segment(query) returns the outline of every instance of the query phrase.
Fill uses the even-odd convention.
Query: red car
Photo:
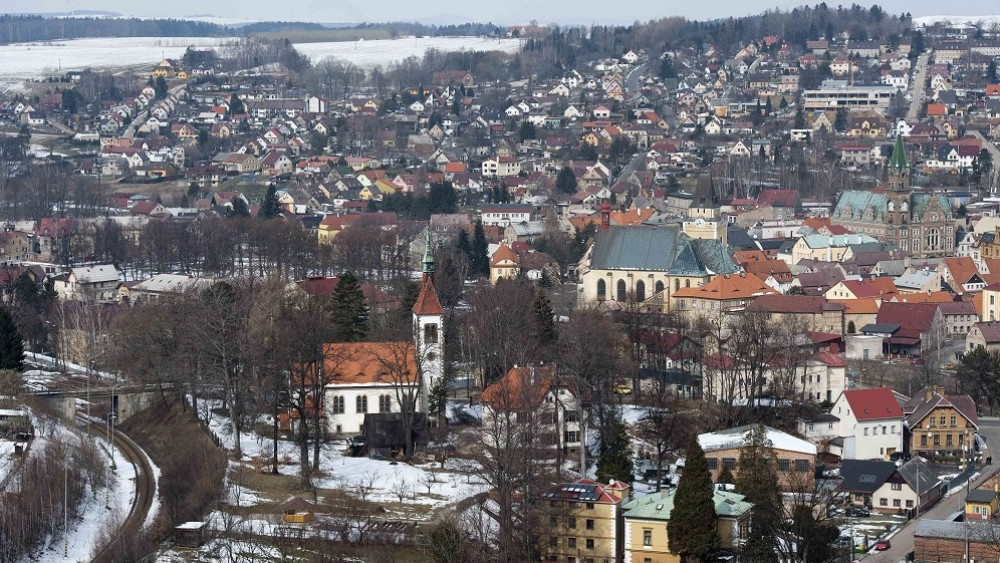
[[[891,542],[887,539],[883,539],[875,543],[874,548],[875,551],[885,551],[891,548]]]

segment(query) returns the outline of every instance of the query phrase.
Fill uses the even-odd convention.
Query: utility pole
[[[64,459],[64,527],[63,531],[64,537],[64,558],[68,558],[68,459]]]

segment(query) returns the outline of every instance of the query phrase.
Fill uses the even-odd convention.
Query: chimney
[[[606,231],[610,228],[610,223],[611,205],[609,201],[605,200],[601,205],[600,209],[601,217],[601,231]]]
[[[930,401],[935,391],[935,387],[928,387],[926,390],[926,400]]]

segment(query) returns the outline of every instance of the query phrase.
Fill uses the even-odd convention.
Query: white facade
[[[859,421],[857,417],[857,413],[853,412],[845,394],[841,393],[831,410],[832,414],[840,419],[840,426],[839,435],[844,438],[843,459],[887,459],[891,453],[903,451],[903,421],[902,416],[889,418],[875,419],[869,418]]]
[[[328,385],[325,389],[324,403],[328,421],[328,432],[336,434],[362,434],[365,413],[395,413],[402,412],[393,383],[384,383],[370,383],[358,385]],[[403,393],[412,392],[412,386],[405,387]]]

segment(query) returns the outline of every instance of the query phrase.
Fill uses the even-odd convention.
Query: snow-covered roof
[[[711,433],[700,434],[698,438],[699,444],[705,452],[739,448],[743,446],[747,435],[751,429],[750,425],[738,427]],[[789,434],[771,427],[765,426],[766,437],[771,443],[774,449],[778,450],[802,453],[816,456],[817,450],[815,445]]]
[[[120,278],[119,273],[113,265],[94,265],[96,266],[78,267],[72,268],[71,272],[76,279],[78,283],[99,283],[113,281],[119,281]]]

